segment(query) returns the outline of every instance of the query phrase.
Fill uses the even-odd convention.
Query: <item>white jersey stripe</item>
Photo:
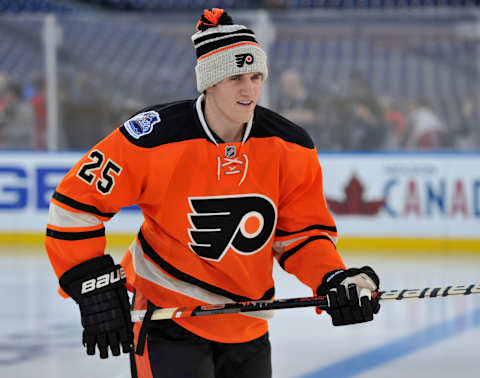
[[[311,235],[297,236],[290,239],[279,241],[274,241],[273,248],[276,257],[280,257],[290,245],[300,240],[308,239],[308,238],[317,236],[319,235],[315,235],[309,234]],[[334,245],[336,245],[338,241],[338,237],[332,235],[326,232],[319,232],[318,234],[328,237]]]
[[[234,301],[228,298],[208,291],[200,287],[171,277],[163,272],[151,262],[144,258],[143,254],[143,250],[140,244],[135,239],[128,250],[132,255],[134,268],[137,275],[164,288],[209,304],[230,303],[234,303]],[[259,312],[240,314],[247,316],[267,320],[273,318],[273,311],[257,311]]]
[[[48,218],[47,223],[51,225],[64,228],[82,227],[92,227],[97,226],[103,223],[98,218],[93,215],[85,213],[79,213],[66,210],[59,206],[54,204],[55,203],[50,203]]]

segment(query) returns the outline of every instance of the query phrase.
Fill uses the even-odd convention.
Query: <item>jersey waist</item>
[[[201,316],[177,319],[171,319],[184,328],[197,335],[206,339],[218,342],[229,343],[238,343],[247,342],[257,338],[265,334],[268,330],[268,323],[266,320],[250,317],[243,314],[228,314],[226,315],[219,315]],[[152,290],[151,283],[140,278],[137,281],[137,286],[135,298],[135,310],[145,310],[146,306],[147,300],[158,306],[157,301],[169,303],[170,299],[174,302],[178,299],[177,294],[164,289],[158,290]],[[200,302],[194,302],[191,298],[186,297],[182,298],[190,305],[200,305]],[[268,311],[272,315],[274,311]],[[147,296],[142,293],[149,293]]]
[[[213,304],[273,299],[275,290],[273,286],[263,291],[263,295],[254,297],[249,297],[227,290],[220,286],[214,285],[184,272],[177,267],[164,260],[148,243],[140,231],[138,237],[131,245],[129,250],[123,261],[124,267],[127,273],[127,277],[130,285],[137,287],[137,283],[140,278],[154,284],[150,289],[159,290],[165,289],[178,294],[175,301],[173,296],[169,295],[169,303],[167,303],[159,296],[156,305],[164,307],[184,306],[189,297],[196,303],[201,302],[200,304]],[[154,295],[147,291],[146,296],[150,298]]]

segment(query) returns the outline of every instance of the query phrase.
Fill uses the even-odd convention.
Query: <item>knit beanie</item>
[[[268,77],[267,57],[265,52],[258,43],[252,30],[242,25],[233,24],[233,19],[222,9],[214,8],[210,11],[205,9],[196,27],[197,32],[191,38],[196,50],[197,63],[195,68],[197,83],[197,90],[201,93],[208,88],[228,77],[240,74],[259,72],[263,74],[263,81]]]

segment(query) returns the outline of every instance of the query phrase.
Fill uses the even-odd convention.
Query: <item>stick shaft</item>
[[[261,311],[290,308],[313,307],[324,309],[328,309],[328,300],[326,296],[314,296],[312,297],[304,297],[292,298],[229,303],[214,305],[208,305],[192,307],[158,308],[154,311],[151,320],[159,320],[199,316]],[[408,289],[382,291],[376,296],[380,300],[398,300],[418,298],[427,298],[442,297],[456,295],[480,294],[480,284],[471,284],[469,285],[451,286],[416,289],[412,290]],[[142,321],[146,311],[142,310],[137,310],[131,312],[133,322],[137,322]]]

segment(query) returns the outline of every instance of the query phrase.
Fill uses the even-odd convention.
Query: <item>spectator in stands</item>
[[[406,129],[406,123],[405,114],[400,109],[397,103],[390,94],[385,94],[379,98],[379,103],[382,109],[383,117],[384,122],[387,128],[384,146],[386,150],[395,150],[400,148]]]
[[[4,71],[0,71],[0,114],[2,114],[6,106],[6,96],[8,87],[9,77],[8,73]]]
[[[45,85],[45,81],[43,76],[39,74],[34,74],[32,78],[32,86],[34,91],[33,95],[30,100],[31,105],[33,109],[35,117],[36,133],[36,149],[46,149],[46,104]]]
[[[71,82],[68,96],[62,102],[62,113],[67,143],[69,148],[78,149],[83,149],[88,148],[91,144],[96,142],[106,135],[111,131],[112,117],[112,107],[107,95],[102,87],[95,82],[95,78],[86,72],[78,72]],[[85,124],[95,125],[95,127],[84,127]]]
[[[480,148],[480,136],[478,98],[474,97],[468,97],[462,102],[461,106],[460,123],[454,131],[455,135],[455,148],[463,150],[474,150]]]
[[[355,150],[374,150],[383,148],[383,146],[386,134],[386,127],[383,121],[381,111],[377,104],[373,107],[373,103],[366,101],[359,101],[352,104],[349,128],[350,129],[349,148]]]
[[[2,114],[3,116],[0,120],[0,146],[3,148],[16,148],[31,149],[35,148],[35,120],[33,111],[28,101],[24,100],[22,96],[22,89],[20,85],[16,83],[9,83],[5,97],[5,108]]]
[[[404,147],[409,150],[429,150],[444,147],[444,138],[447,132],[446,126],[439,117],[424,99],[411,99],[408,105],[407,126],[405,137]]]
[[[320,141],[320,129],[317,117],[318,109],[318,104],[313,97],[309,96],[308,91],[305,85],[304,80],[300,73],[294,69],[288,69],[282,73],[280,77],[281,93],[273,108],[286,118],[303,127],[310,135],[317,145]]]
[[[337,128],[337,135],[343,148],[350,150],[372,150],[383,148],[386,132],[386,127],[384,122],[382,110],[367,81],[361,72],[357,71],[353,71],[349,76],[347,83],[336,103],[336,110],[339,114]]]

